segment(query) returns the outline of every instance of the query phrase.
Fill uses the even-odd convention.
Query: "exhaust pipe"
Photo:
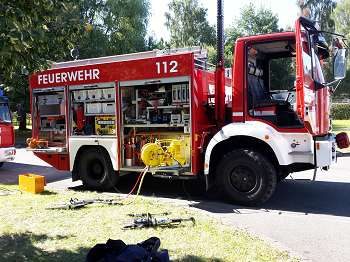
[[[217,61],[215,75],[215,118],[217,123],[217,127],[220,128],[225,124],[225,80],[224,57],[224,33],[223,24],[224,20],[223,13],[223,0],[217,0]]]
[[[218,0],[217,3],[217,65],[218,67],[223,66],[224,66],[224,33],[223,26],[224,28],[223,21],[224,17],[223,16],[223,0]]]

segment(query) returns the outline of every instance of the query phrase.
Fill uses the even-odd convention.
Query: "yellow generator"
[[[143,146],[141,152],[141,158],[146,166],[155,167],[173,166],[177,165],[181,166],[185,166],[189,164],[189,158],[187,155],[189,148],[189,143],[187,143],[186,139],[182,138],[183,139],[162,139],[158,140],[153,143],[149,143]]]
[[[116,133],[115,116],[96,116],[95,119],[95,126],[96,134],[101,135],[115,135]]]

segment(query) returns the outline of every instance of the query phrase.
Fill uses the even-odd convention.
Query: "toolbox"
[[[107,114],[115,114],[115,103],[102,103],[102,113]]]
[[[40,193],[44,191],[45,181],[45,177],[43,176],[31,174],[21,174],[23,175],[19,175],[19,189],[24,191],[36,194],[36,193]]]
[[[85,104],[86,108],[85,113],[88,114],[100,114],[102,109],[101,103],[89,103]]]

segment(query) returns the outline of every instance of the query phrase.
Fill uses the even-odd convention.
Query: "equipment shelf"
[[[66,115],[60,114],[47,114],[43,115],[40,115],[40,117],[63,117]]]
[[[115,114],[103,113],[86,113],[83,115],[88,116],[115,116]]]
[[[56,147],[40,148],[28,148],[27,146],[26,151],[31,151],[41,153],[64,153],[68,152],[66,147]]]
[[[41,128],[40,131],[47,132],[51,132],[49,131],[56,132],[65,132],[65,129],[60,129],[54,128],[50,129],[52,128]]]
[[[189,107],[188,103],[187,105],[172,105],[162,106],[152,107],[154,106],[147,107],[145,108],[149,110],[150,109],[180,109],[185,107]]]
[[[86,100],[74,100],[74,103],[96,103],[101,102],[99,103],[108,102],[113,102],[114,104],[115,100],[113,99],[95,99],[91,100],[93,99],[90,99]]]
[[[127,127],[141,127],[139,128],[147,127],[151,127],[149,128],[156,127],[184,127],[184,124],[126,124],[122,126]]]

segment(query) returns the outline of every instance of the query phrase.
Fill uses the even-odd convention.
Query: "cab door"
[[[324,135],[328,133],[329,127],[329,92],[328,87],[324,86],[325,80],[323,75],[321,63],[315,51],[312,41],[312,36],[318,33],[312,21],[302,17],[297,20],[295,28],[296,28],[296,91],[297,113],[300,118],[304,121],[306,127],[312,135]]]

